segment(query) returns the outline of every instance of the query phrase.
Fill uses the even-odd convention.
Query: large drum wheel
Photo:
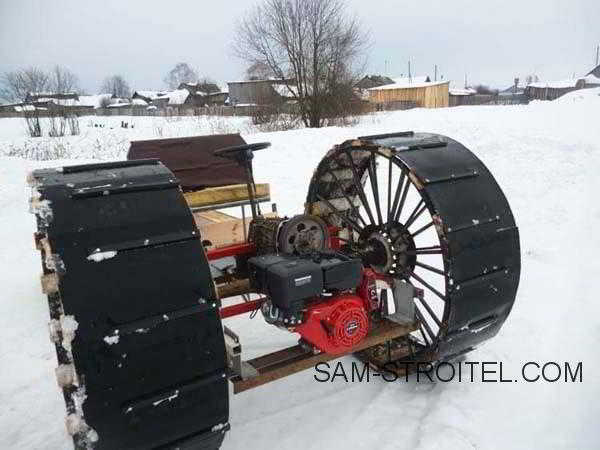
[[[42,285],[49,301],[51,338],[55,346],[59,365],[55,373],[67,407],[67,426],[76,450],[164,449],[215,450],[219,447],[229,426],[227,367],[218,300],[199,232],[174,175],[157,160],[138,160],[65,167],[34,171],[30,178],[34,193],[31,204],[37,220],[36,242],[42,257]]]
[[[320,216],[330,225],[341,227],[342,250],[361,258],[365,265],[379,273],[406,281],[423,290],[422,299],[415,299],[415,315],[420,327],[412,338],[420,360],[433,361],[452,358],[469,351],[496,334],[507,317],[515,300],[520,271],[519,233],[507,200],[491,173],[477,157],[460,143],[446,137],[432,134],[406,132],[364,137],[345,142],[329,151],[318,166],[310,183],[305,213]]]

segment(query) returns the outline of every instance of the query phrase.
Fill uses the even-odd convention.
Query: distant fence
[[[477,94],[475,95],[450,95],[449,100],[449,106],[484,105],[506,105],[525,104],[529,103],[529,98],[525,95],[520,94],[510,95],[491,95]]]
[[[253,116],[260,110],[261,106],[251,105],[231,106],[214,105],[202,107],[171,107],[152,109],[144,107],[119,107],[91,109],[78,109],[67,112],[78,117],[91,116],[145,116],[166,117],[189,116]],[[449,100],[449,106],[476,105],[499,105],[526,104],[530,101],[526,95],[484,95],[454,96],[450,95]],[[353,108],[359,114],[380,111],[408,110],[419,106],[415,101],[395,101],[384,103],[372,103],[364,101],[357,108]],[[56,111],[50,110],[42,110],[23,112],[4,110],[0,109],[0,118],[23,118],[25,114],[34,115],[41,118],[50,117],[56,117]],[[290,111],[282,111],[290,113],[294,105],[286,105]]]
[[[174,108],[170,107],[158,109],[152,109],[133,107],[102,108],[85,110],[80,109],[71,111],[69,113],[79,117],[88,116],[153,116],[162,117],[185,116],[201,116],[205,115],[220,116],[249,116],[253,115],[258,106],[248,105],[241,106],[223,106],[191,107]],[[0,118],[21,118],[25,116],[26,112],[8,111],[4,111],[0,110]],[[45,110],[36,110],[35,115],[40,118],[56,116],[56,112]],[[34,113],[28,110],[27,114],[31,115]]]
[[[377,111],[388,111],[407,110],[412,109],[418,107],[418,105],[415,101],[405,100],[400,100],[398,101],[393,101],[381,103],[376,103],[374,110]]]

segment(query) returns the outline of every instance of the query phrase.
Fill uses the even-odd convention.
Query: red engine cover
[[[310,306],[305,313],[305,321],[295,329],[304,339],[319,349],[330,354],[339,354],[349,351],[363,340],[369,331],[369,318],[362,299],[356,295],[344,294],[324,302]]]

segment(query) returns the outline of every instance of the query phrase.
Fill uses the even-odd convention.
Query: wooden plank
[[[245,225],[246,229],[244,234],[244,225],[243,220],[217,211],[205,211],[203,212],[194,212],[193,215],[196,224],[200,231],[201,237],[203,241],[210,241],[212,248],[217,248],[233,244],[245,242],[245,236],[248,237],[248,230],[252,218],[247,216]],[[266,213],[262,215],[268,218],[277,217],[277,213]]]
[[[47,295],[55,294],[58,290],[59,284],[59,280],[58,275],[54,272],[41,275],[41,280],[42,292]]]
[[[416,324],[402,325],[384,319],[380,324],[375,327],[363,341],[349,352],[338,355],[333,355],[325,353],[314,354],[307,351],[299,345],[282,350],[247,361],[253,367],[257,369],[258,375],[254,377],[243,379],[237,376],[231,379],[235,394],[248,390],[313,367],[318,363],[330,361],[352,353],[357,352],[392,339],[407,335],[417,329]]]
[[[200,231],[201,237],[203,241],[210,241],[211,248],[220,247],[232,244],[244,242],[248,232],[248,229],[251,218],[246,218],[246,231],[244,234],[244,224],[242,219],[233,219],[221,222],[210,222],[203,218],[201,213],[194,213],[193,216]]]
[[[232,220],[237,220],[237,217],[235,217],[217,210],[210,210],[206,211],[193,213],[196,222],[198,226],[204,224],[215,223],[219,223],[226,222]]]
[[[217,285],[217,292],[220,299],[224,299],[230,297],[238,296],[242,294],[246,294],[251,292],[250,283],[249,279],[238,279],[240,280],[235,280],[225,283]]]
[[[246,184],[240,184],[236,185],[231,185],[212,188],[208,188],[198,191],[184,193],[184,197],[190,208],[216,205],[241,201],[247,201],[249,197],[247,186]],[[270,185],[266,184],[256,184],[256,197],[270,197]]]

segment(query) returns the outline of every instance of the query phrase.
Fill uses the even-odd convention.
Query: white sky
[[[356,13],[371,31],[372,47],[369,56],[368,72],[399,76],[407,73],[407,60],[411,60],[414,75],[432,74],[435,63],[445,78],[462,86],[466,72],[470,82],[502,87],[510,85],[514,77],[535,73],[542,79],[561,79],[588,72],[594,66],[596,45],[600,44],[600,0],[503,0],[419,0],[405,1],[383,0],[348,0],[349,10]],[[134,89],[162,88],[164,74],[177,62],[187,61],[202,74],[224,83],[242,77],[245,65],[233,56],[230,48],[235,20],[257,1],[175,0],[0,0],[0,72],[30,65],[37,65],[48,68],[56,63],[67,66],[78,75],[85,90],[96,92],[103,78],[114,73],[122,73]]]

